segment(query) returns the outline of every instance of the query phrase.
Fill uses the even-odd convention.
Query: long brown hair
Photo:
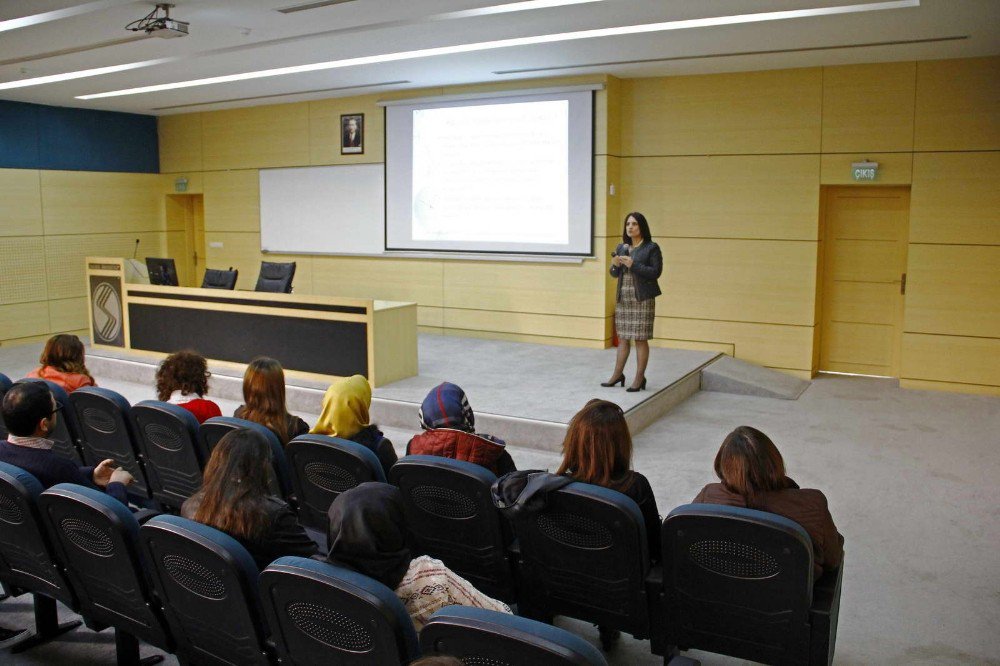
[[[271,494],[269,483],[271,476],[270,448],[263,435],[248,428],[242,428],[227,433],[216,445],[204,470],[202,487],[200,491],[201,499],[193,517],[196,521],[223,531],[235,537],[252,540],[264,533],[268,526],[268,514],[266,510],[266,498]]]
[[[719,450],[714,462],[714,468],[717,475],[728,490],[743,497],[749,508],[762,508],[764,504],[764,496],[766,492],[787,488],[784,464],[781,455],[769,437],[757,429],[747,426],[739,426],[726,437]]]
[[[286,406],[286,393],[283,369],[277,360],[267,357],[258,357],[253,359],[246,369],[243,382],[244,409],[240,415],[244,419],[256,422],[269,428],[277,435],[282,445],[287,444],[289,439],[288,422],[289,417]]]
[[[556,474],[568,474],[577,480],[621,491],[628,485],[632,451],[632,439],[623,412],[618,405],[605,400],[591,399],[571,420],[563,444],[563,461]]]
[[[39,361],[42,367],[52,367],[62,372],[81,374],[93,379],[85,365],[84,347],[78,336],[71,334],[58,334],[48,340],[40,356]]]
[[[208,380],[211,375],[208,371],[206,359],[196,352],[189,350],[183,350],[169,355],[160,365],[156,373],[156,388],[158,399],[162,401],[168,401],[173,391],[179,390],[186,395],[197,395],[204,398],[208,391]]]

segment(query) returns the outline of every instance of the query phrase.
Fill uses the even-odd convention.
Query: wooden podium
[[[245,364],[257,356],[275,357],[287,371],[307,378],[324,380],[356,374],[365,375],[373,386],[381,386],[417,374],[416,303],[301,295],[131,284],[125,282],[125,259],[89,256],[85,261],[91,338],[94,346],[165,355],[181,349],[194,349],[210,360]]]

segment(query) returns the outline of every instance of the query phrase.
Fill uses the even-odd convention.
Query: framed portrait
[[[364,114],[346,114],[340,116],[341,122],[341,154],[363,154],[364,150]]]

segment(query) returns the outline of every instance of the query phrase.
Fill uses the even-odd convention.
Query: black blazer
[[[621,301],[621,276],[625,270],[631,270],[635,286],[636,300],[643,301],[657,296],[662,293],[658,284],[657,280],[662,274],[663,263],[661,250],[655,242],[646,241],[637,248],[631,251],[633,262],[631,269],[621,266],[611,266],[610,271],[611,276],[618,279],[616,302]],[[621,242],[615,249],[614,254],[620,256],[629,255],[629,245]]]

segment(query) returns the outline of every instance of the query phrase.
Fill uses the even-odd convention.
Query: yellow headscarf
[[[311,429],[310,433],[345,438],[350,438],[369,425],[369,407],[371,403],[371,388],[366,378],[359,374],[335,381],[327,390],[323,398],[321,415],[315,426]]]

